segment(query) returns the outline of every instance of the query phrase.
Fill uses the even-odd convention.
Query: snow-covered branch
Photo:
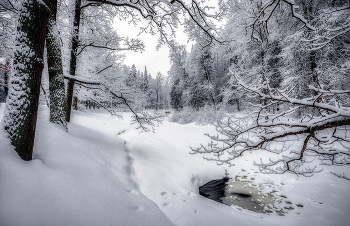
[[[67,73],[64,77],[69,80],[73,81],[77,84],[89,89],[98,89],[107,93],[116,98],[121,100],[126,107],[133,113],[133,119],[132,124],[137,123],[140,130],[147,132],[155,129],[153,128],[161,123],[165,116],[161,114],[157,113],[151,114],[147,112],[143,111],[138,111],[132,106],[133,100],[127,97],[129,95],[124,95],[122,91],[117,92],[103,82],[99,80],[95,80],[80,78],[82,77],[67,75]],[[92,101],[97,102],[96,99]],[[99,102],[98,105],[102,105]],[[111,115],[115,115],[114,113]],[[112,111],[107,110],[110,112]]]
[[[348,34],[350,30],[350,24],[349,17],[350,9],[349,2],[345,3],[346,5],[339,7],[335,7],[331,9],[321,11],[320,15],[315,15],[319,19],[311,21],[305,18],[299,6],[295,2],[294,0],[267,0],[259,9],[259,13],[255,17],[254,21],[247,27],[251,27],[251,38],[262,42],[267,38],[261,33],[268,33],[268,28],[267,24],[273,15],[276,10],[278,6],[283,5],[282,3],[289,5],[292,16],[302,23],[308,30],[312,36],[307,37],[303,40],[306,44],[308,50],[313,51],[318,50],[324,47],[337,38],[344,35]],[[339,19],[335,23],[333,19],[326,20],[332,16],[334,16]],[[317,25],[314,25],[315,21],[318,21]],[[307,11],[306,9],[303,10]]]
[[[189,3],[181,0],[145,0],[141,1],[123,0],[87,0],[87,4],[82,6],[83,9],[89,6],[97,6],[102,4],[106,4],[118,7],[121,13],[126,17],[131,18],[132,23],[137,23],[139,14],[144,19],[148,20],[150,22],[141,29],[141,33],[146,32],[153,34],[157,31],[159,33],[160,37],[159,43],[170,43],[169,37],[175,37],[175,30],[181,22],[178,15],[188,16],[193,23],[207,36],[210,43],[213,41],[222,42],[216,38],[216,30],[213,24],[209,22],[209,19],[217,19],[221,12],[213,14],[208,12],[213,8],[206,6],[202,6],[202,2],[198,2],[195,0],[191,0]]]
[[[271,88],[268,81],[257,85],[247,84],[230,69],[230,74],[235,80],[237,85],[241,90],[251,94],[252,96],[260,99],[269,101],[270,104],[258,104],[253,105],[258,109],[243,117],[232,116],[215,124],[218,135],[207,135],[212,141],[207,145],[202,145],[198,148],[192,149],[193,153],[211,154],[215,157],[205,159],[216,161],[221,164],[226,164],[233,165],[232,161],[241,156],[246,152],[257,150],[262,150],[276,154],[283,153],[282,158],[271,159],[267,162],[262,161],[254,164],[259,166],[261,172],[266,173],[281,173],[290,172],[301,175],[308,176],[320,171],[312,162],[316,160],[323,165],[345,165],[350,164],[350,141],[349,137],[350,121],[350,108],[337,105],[334,103],[322,101],[326,96],[348,93],[348,90],[323,90],[309,85],[310,89],[314,91],[313,97],[301,99],[293,98],[289,96],[289,90],[280,90]],[[299,106],[312,108],[311,113],[301,118],[295,118],[291,117],[299,108]],[[284,109],[276,112],[270,112],[269,109],[272,105],[284,105]]]
[[[9,0],[2,0],[0,3],[0,13],[3,12],[9,11],[17,13],[16,12],[18,11],[15,3],[17,3],[17,1]]]

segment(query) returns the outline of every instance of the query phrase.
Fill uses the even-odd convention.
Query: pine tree
[[[182,99],[183,91],[181,86],[181,82],[180,79],[178,79],[174,81],[171,87],[170,96],[171,99],[170,102],[171,107],[176,110],[179,110],[183,108],[183,104]]]
[[[207,104],[216,105],[215,88],[216,90],[215,83],[213,76],[212,66],[213,62],[212,54],[209,47],[203,49],[198,43],[193,50],[192,63],[195,70],[192,75],[192,83],[189,92],[190,95],[189,104],[193,107],[198,110],[203,107]]]
[[[137,71],[135,65],[133,64],[129,73],[126,79],[126,85],[130,87],[133,86],[135,86],[137,81]]]

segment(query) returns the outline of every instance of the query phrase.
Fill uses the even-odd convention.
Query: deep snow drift
[[[350,225],[350,182],[332,175],[330,171],[350,175],[349,167],[328,167],[322,172],[310,178],[298,177],[290,174],[280,175],[263,175],[252,165],[252,160],[264,157],[264,153],[253,153],[238,160],[235,167],[228,168],[229,175],[234,178],[237,176],[264,192],[273,192],[278,207],[285,209],[286,214],[280,217],[277,213],[267,214],[257,213],[234,206],[227,206],[202,197],[198,193],[198,187],[214,179],[221,179],[225,174],[224,167],[218,166],[213,162],[208,162],[199,155],[189,155],[190,148],[209,141],[203,133],[215,133],[215,128],[211,126],[200,126],[193,124],[182,125],[166,121],[156,129],[156,133],[141,133],[128,123],[130,119],[130,113],[124,113],[124,120],[110,118],[108,114],[98,110],[87,112],[73,112],[72,121],[69,125],[69,132],[48,122],[48,107],[40,107],[34,155],[34,161],[22,162],[1,132],[0,139],[0,226],[60,225],[64,226],[85,225],[104,226],[113,225],[259,225]],[[0,118],[2,118],[4,105],[0,106]]]

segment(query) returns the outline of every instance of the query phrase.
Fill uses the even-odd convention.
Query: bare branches
[[[123,0],[87,0],[89,3],[81,7],[84,8],[90,6],[94,6],[102,4],[108,4],[120,8],[121,15],[130,16],[132,21],[134,22],[138,20],[138,15],[145,19],[149,20],[149,24],[142,28],[140,32],[147,32],[154,34],[156,30],[160,35],[160,39],[159,43],[169,43],[169,37],[175,37],[175,30],[181,22],[179,15],[186,17],[186,14],[190,19],[207,37],[211,44],[214,41],[221,43],[215,36],[215,27],[209,21],[209,19],[216,19],[220,14],[209,14],[207,11],[212,9],[209,7],[203,7],[195,0],[193,0],[188,4],[181,0],[176,0],[172,1],[166,0],[145,0],[141,1]],[[136,11],[138,14],[133,13]]]
[[[288,97],[289,90],[280,90],[271,88],[268,81],[258,85],[246,85],[231,69],[230,73],[242,91],[247,91],[254,97],[269,100],[269,104],[264,105],[260,104],[256,105],[257,110],[246,116],[242,117],[232,116],[223,121],[217,122],[215,126],[219,135],[206,135],[212,139],[211,143],[192,150],[193,153],[211,154],[215,157],[206,159],[216,161],[221,164],[226,164],[233,165],[232,160],[242,156],[244,153],[256,150],[261,150],[276,154],[283,154],[282,158],[277,157],[277,160],[271,159],[267,162],[254,163],[264,173],[284,173],[289,172],[300,175],[310,176],[319,171],[319,169],[311,163],[316,160],[322,165],[345,165],[350,164],[350,141],[349,137],[350,119],[350,108],[346,107],[338,106],[333,103],[324,103],[314,100],[320,100],[326,96],[348,93],[348,91],[324,90],[310,86],[309,87],[315,91],[315,96],[310,98],[299,99]],[[319,110],[300,118],[292,118],[293,114],[299,109],[299,105]],[[268,109],[274,104],[285,105],[285,110],[279,112],[271,113]]]
[[[17,9],[16,5],[13,3],[17,3],[17,1],[7,0],[2,0],[4,1],[0,2],[0,13],[3,12],[10,11],[16,13],[17,13],[18,10]]]
[[[350,31],[350,22],[348,22],[348,23],[336,28],[330,29],[326,29],[322,35],[316,35],[315,38],[311,39],[307,39],[303,40],[309,45],[309,50],[312,51],[318,50],[324,47],[330,43],[335,39],[346,34]]]
[[[318,17],[318,25],[313,25],[314,22],[306,19],[302,14],[299,9],[294,0],[268,0],[259,9],[259,13],[255,17],[252,23],[247,26],[251,28],[251,38],[258,41],[262,42],[267,41],[268,28],[267,24],[279,5],[283,5],[281,4],[284,3],[290,6],[292,16],[302,23],[309,31],[311,31],[312,38],[309,37],[304,40],[308,50],[313,51],[320,49],[324,47],[335,39],[339,37],[349,33],[350,29],[350,24],[349,17],[350,9],[349,2],[344,6],[335,8],[330,10],[326,10],[322,11]],[[331,18],[328,22],[327,19],[334,15],[339,18],[338,22],[334,23]]]
[[[138,127],[137,128],[142,130],[146,132],[150,131],[154,131],[154,127],[161,123],[165,116],[161,114],[157,113],[151,114],[147,112],[143,111],[136,111],[132,105],[133,101],[129,98],[125,96],[122,92],[116,92],[106,84],[98,80],[85,79],[74,76],[68,75],[64,75],[65,79],[68,79],[75,82],[75,83],[85,87],[89,89],[98,89],[105,92],[122,101],[125,106],[133,113],[133,117],[132,124],[137,123]],[[112,111],[108,110],[112,115],[112,116],[116,114]],[[95,99],[91,101],[97,102]],[[99,102],[98,105],[102,105]],[[105,107],[102,108],[106,109]]]
[[[152,18],[154,14],[150,8],[146,8],[144,5],[140,4],[142,2],[138,1],[135,3],[131,2],[133,1],[121,0],[86,0],[90,2],[92,2],[85,5],[80,8],[84,8],[88,6],[93,6],[97,4],[95,3],[100,3],[107,4],[119,7],[128,7],[132,8],[136,10],[145,18]]]
[[[141,53],[144,49],[144,45],[142,41],[138,39],[132,39],[126,38],[125,41],[125,46],[121,48],[117,47],[113,47],[108,45],[108,43],[103,44],[92,42],[88,44],[84,44],[80,43],[79,45],[80,49],[78,53],[76,54],[77,56],[81,54],[87,47],[91,47],[109,50],[114,51],[136,51],[134,52],[141,51]]]
[[[350,181],[350,177],[345,176],[345,173],[341,174],[333,173],[335,172],[329,172],[332,174],[338,177],[343,179],[348,180]]]
[[[178,2],[186,11],[191,18],[199,28],[206,33],[208,38],[209,36],[210,41],[208,45],[212,43],[213,39],[214,40],[219,43],[223,43],[223,42],[218,40],[211,32],[213,29],[206,20],[205,17],[210,17],[214,18],[218,16],[209,15],[202,9],[201,9],[196,1],[192,0],[192,10],[191,10],[185,5],[183,1],[177,0],[176,0],[172,2]],[[198,17],[201,18],[202,23],[197,19]]]

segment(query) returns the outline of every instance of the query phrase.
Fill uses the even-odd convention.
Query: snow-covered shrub
[[[217,107],[209,105],[205,105],[205,106],[199,109],[198,111],[194,108],[189,106],[185,107],[180,111],[176,111],[171,115],[170,120],[172,122],[176,122],[182,124],[190,123],[194,122],[198,124],[203,125],[209,124],[221,119],[225,116],[225,114],[224,110],[218,109]]]
[[[194,108],[190,107],[184,107],[182,110],[178,111],[174,111],[174,112],[171,116],[169,120],[169,121],[174,122],[176,122],[180,124],[185,124],[190,123],[195,121],[195,117],[196,111]]]
[[[225,112],[219,108],[209,105],[205,105],[205,106],[198,111],[197,110],[196,118],[195,122],[199,124],[204,125],[208,124],[213,123],[221,119],[225,116]]]

